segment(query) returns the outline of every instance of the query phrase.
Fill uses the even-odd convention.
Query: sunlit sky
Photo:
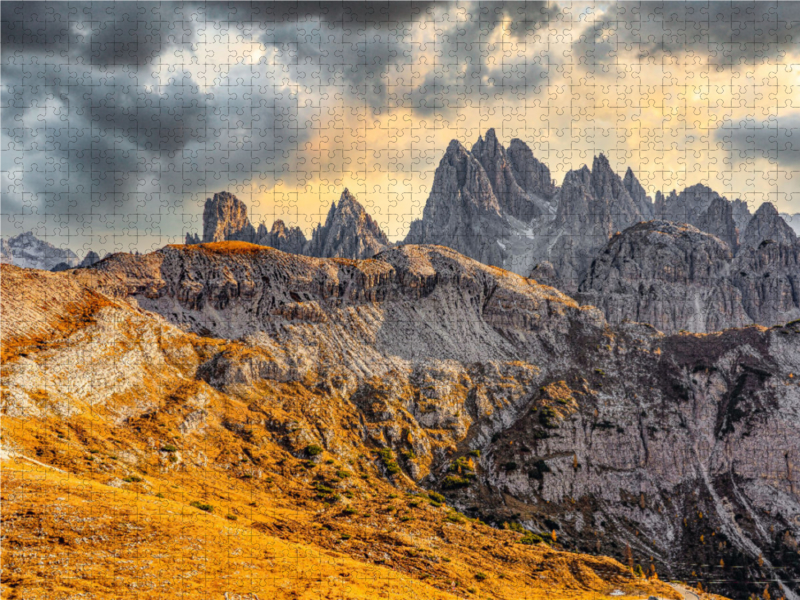
[[[528,143],[559,185],[567,171],[580,167],[602,151],[621,175],[629,165],[651,195],[703,182],[730,198],[742,198],[755,207],[770,200],[783,212],[800,212],[800,114],[796,89],[800,67],[800,45],[792,42],[800,24],[799,3],[298,3],[2,3],[2,235],[27,231],[77,251],[148,250],[183,240],[186,231],[200,232],[203,201],[215,192],[228,189],[249,204],[253,223],[280,218],[309,232],[348,186],[394,241],[404,238],[411,220],[420,216],[438,163],[452,138],[470,147],[488,128],[495,128],[504,145],[516,136]]]

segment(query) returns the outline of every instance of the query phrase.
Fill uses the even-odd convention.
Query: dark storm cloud
[[[750,118],[737,121],[727,119],[714,133],[715,140],[732,153],[732,158],[736,163],[760,158],[769,160],[773,164],[778,163],[783,166],[800,166],[800,114],[796,114],[760,121]]]
[[[603,12],[595,10],[585,19],[587,23],[579,33],[573,47],[574,59],[586,65],[598,65],[607,63],[619,57],[621,53],[634,52],[640,60],[665,55],[698,54],[707,58],[712,65],[733,65],[744,59],[750,62],[760,61],[767,57],[774,57],[796,49],[796,39],[800,34],[800,2],[658,2],[628,3],[612,3]]]

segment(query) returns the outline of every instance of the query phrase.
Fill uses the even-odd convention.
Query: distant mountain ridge
[[[249,220],[246,204],[228,192],[220,192],[206,200],[203,217],[203,233],[202,238],[195,234],[186,234],[186,244],[209,243],[223,241],[242,241],[271,247],[287,252],[321,258],[341,258],[358,259],[369,258],[391,246],[387,236],[349,190],[345,188],[337,204],[333,201],[324,225],[319,224],[312,233],[312,238],[308,241],[299,227],[287,227],[282,220],[276,220],[269,232],[263,223],[256,230]]]
[[[0,262],[13,264],[20,267],[47,270],[51,269],[60,263],[64,263],[72,267],[77,266],[79,262],[78,256],[71,250],[67,248],[60,248],[38,238],[31,232],[26,232],[0,241]]]

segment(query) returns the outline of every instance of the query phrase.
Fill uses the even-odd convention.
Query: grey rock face
[[[745,202],[740,199],[736,199],[731,202],[733,209],[733,216],[735,223],[740,235],[743,233],[752,215],[746,202]]]
[[[194,245],[202,243],[202,241],[198,234],[194,234],[187,232],[185,238],[185,245]]]
[[[208,199],[205,204],[203,218],[203,243],[226,241],[238,241],[253,242],[255,237],[255,230],[249,220],[245,203],[229,192],[223,191]]]
[[[79,262],[77,255],[69,249],[61,248],[55,246],[34,236],[32,232],[26,232],[16,236],[0,241],[0,252],[2,256],[2,262],[13,264],[20,267],[46,270],[50,270],[61,263],[65,264],[70,268],[75,267]]]
[[[282,251],[294,254],[303,254],[307,245],[307,241],[302,231],[299,227],[291,227],[287,228],[285,224],[282,220],[276,220],[268,233],[264,224],[259,226],[256,238],[256,243],[262,245],[270,246]]]
[[[788,244],[768,240],[763,242],[756,248],[746,246],[742,248],[732,263],[730,268],[733,284],[740,290],[743,308],[754,322],[766,326],[789,322],[800,318],[800,249],[800,243]]]
[[[674,190],[667,196],[657,192],[654,210],[655,219],[689,224],[718,237],[727,243],[735,253],[741,232],[736,222],[746,222],[749,217],[746,204],[739,200],[730,202],[709,187],[700,184],[688,187],[678,195]]]
[[[680,331],[705,332],[746,325],[752,322],[742,305],[741,295],[728,276],[732,255],[729,247],[718,239],[691,226],[659,221],[652,221],[638,224],[613,237],[594,262],[580,289],[580,300],[601,307],[610,323],[620,323],[625,320],[649,323],[661,331],[670,333]]]
[[[735,253],[738,248],[739,242],[739,236],[734,217],[734,205],[718,195],[711,202],[707,208],[697,219],[697,228],[703,231],[711,234],[728,244],[729,248]]]
[[[304,253],[310,256],[329,258],[334,257],[356,259],[370,258],[390,246],[390,242],[378,225],[349,191],[345,189],[340,198],[338,206],[333,202],[324,226],[319,226],[313,231],[311,240]]]
[[[797,240],[797,236],[792,228],[784,221],[771,203],[765,202],[759,208],[750,220],[742,236],[741,242],[744,247],[757,248],[765,239],[780,243],[794,244]]]
[[[667,333],[683,330],[699,333],[706,333],[755,323],[768,326],[784,323],[800,317],[800,303],[795,292],[800,281],[797,244],[764,243],[759,249],[745,248],[734,258],[729,247],[718,238],[687,225],[654,221],[636,225],[611,239],[593,263],[588,275],[580,287],[579,300],[602,308],[609,322],[637,321],[648,323]]]
[[[534,157],[530,148],[521,140],[514,138],[510,142],[507,154],[510,163],[513,176],[520,187],[527,193],[545,199],[551,199],[558,190],[552,178],[549,168]]]
[[[614,173],[604,155],[595,157],[591,171],[585,166],[577,171],[569,171],[559,191],[558,213],[548,235],[554,242],[549,247],[549,259],[553,264],[561,282],[561,289],[568,293],[574,293],[588,270],[598,250],[603,247],[614,233],[644,219],[637,202],[631,196],[618,175]]]

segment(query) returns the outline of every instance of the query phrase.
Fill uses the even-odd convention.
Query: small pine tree
[[[629,544],[626,544],[625,551],[624,550],[625,559],[627,564],[630,569],[633,569],[634,564],[632,551]]]

